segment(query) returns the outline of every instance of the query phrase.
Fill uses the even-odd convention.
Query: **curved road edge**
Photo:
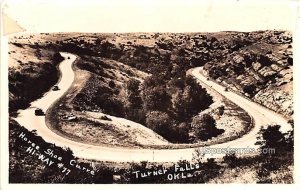
[[[38,107],[44,110],[48,110],[54,102],[64,95],[72,84],[74,79],[74,73],[72,69],[72,64],[77,58],[75,55],[67,53],[61,53],[64,58],[70,57],[70,59],[66,59],[61,62],[59,66],[62,74],[61,80],[58,84],[62,90],[56,91],[49,91],[41,98],[31,103],[31,107],[25,110],[20,110],[18,117],[14,119],[21,125],[30,130],[36,130],[38,135],[45,139],[45,141],[50,142],[62,147],[69,147],[73,152],[75,156],[87,159],[106,161],[110,161],[129,162],[133,161],[138,162],[142,161],[157,162],[176,162],[179,160],[192,160],[195,148],[154,150],[150,149],[133,149],[117,147],[116,148],[91,145],[73,141],[59,135],[54,132],[46,126],[46,122],[44,117],[39,117],[34,115],[34,108]],[[192,70],[192,74],[199,80],[209,85],[218,92],[245,110],[255,121],[255,125],[252,130],[241,138],[221,144],[209,146],[211,148],[238,148],[255,147],[256,136],[261,126],[272,124],[273,122],[288,128],[288,122],[278,114],[275,114],[269,110],[238,95],[231,92],[225,92],[224,87],[207,80],[200,73],[201,68],[196,68]],[[214,155],[204,155],[207,157],[223,157],[225,154],[216,154]]]

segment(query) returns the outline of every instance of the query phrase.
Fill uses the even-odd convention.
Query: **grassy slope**
[[[24,43],[15,42],[17,39],[11,39],[9,46],[9,108],[11,113],[17,111],[17,109],[23,109],[29,106],[30,102],[42,96],[42,94],[50,89],[58,80],[58,76],[59,72],[56,66],[63,58],[56,52],[52,50],[46,48],[41,45],[34,44],[34,40],[30,38],[31,41]]]

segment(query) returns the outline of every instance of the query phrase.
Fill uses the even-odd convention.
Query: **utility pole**
[[[153,162],[154,160],[154,149],[153,151]]]

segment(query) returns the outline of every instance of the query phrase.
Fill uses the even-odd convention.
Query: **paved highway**
[[[36,130],[38,135],[39,135],[46,141],[62,147],[68,147],[73,151],[75,156],[90,159],[106,161],[119,161],[121,162],[134,161],[138,162],[147,160],[150,162],[168,162],[177,161],[181,159],[191,160],[195,148],[175,149],[171,150],[165,149],[158,150],[148,149],[141,149],[119,148],[107,147],[91,145],[80,142],[76,142],[68,139],[55,133],[49,128],[46,126],[45,117],[41,116],[35,116],[34,112],[35,108],[40,108],[45,111],[56,101],[68,91],[75,77],[72,68],[72,64],[76,59],[75,55],[67,53],[60,53],[66,59],[61,62],[59,68],[61,72],[61,77],[60,81],[57,85],[60,87],[60,91],[49,91],[41,98],[33,102],[29,108],[24,110],[20,110],[19,114],[15,120],[21,125],[30,130]],[[230,91],[225,91],[223,87],[217,84],[212,81],[208,81],[205,76],[201,75],[200,72],[202,68],[200,67],[192,70],[192,74],[200,81],[208,85],[242,108],[251,116],[252,116],[255,123],[254,128],[247,134],[238,139],[220,144],[209,146],[209,148],[244,148],[251,147],[255,148],[254,144],[256,140],[257,134],[261,126],[271,124],[278,124],[282,126],[283,131],[287,131],[291,127],[282,116],[264,107]],[[225,154],[216,154],[214,155],[205,155],[208,157],[221,157]]]

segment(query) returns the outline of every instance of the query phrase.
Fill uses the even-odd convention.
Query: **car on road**
[[[41,116],[45,115],[45,114],[42,109],[38,108],[36,108],[35,111],[35,115],[37,116]]]
[[[77,121],[77,116],[76,116],[72,114],[67,114],[69,115],[64,115],[62,118],[62,120],[69,121]]]
[[[70,59],[69,55],[67,59]]]
[[[228,89],[226,86],[224,90],[225,91],[226,91],[227,93]]]
[[[60,90],[58,86],[57,85],[53,85],[55,86],[51,89],[54,91],[56,91]]]

